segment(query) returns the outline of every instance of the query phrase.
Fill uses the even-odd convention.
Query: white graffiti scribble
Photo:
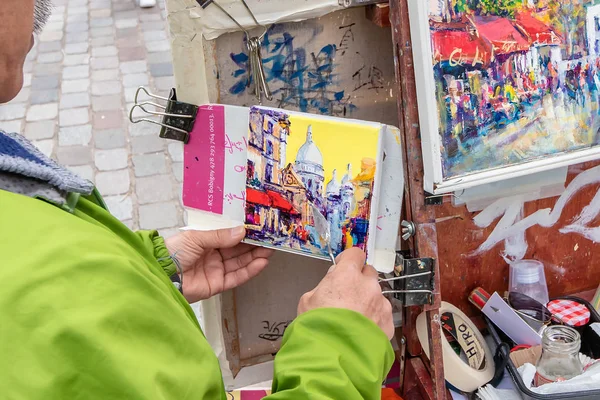
[[[479,228],[488,228],[495,220],[502,217],[488,238],[472,255],[478,255],[490,250],[503,241],[505,242],[505,250],[503,255],[508,262],[522,259],[527,251],[527,244],[525,240],[525,234],[528,229],[537,225],[547,228],[554,227],[559,220],[565,207],[578,192],[591,185],[600,183],[600,165],[580,173],[569,185],[557,201],[553,209],[541,209],[528,216],[523,218],[523,214],[525,202],[524,197],[520,195],[501,199],[493,203],[475,217],[474,222]],[[576,233],[595,243],[600,243],[600,227],[593,227],[589,226],[600,214],[600,188],[593,199],[571,223],[558,231],[562,233]]]
[[[590,227],[589,224],[593,222],[600,213],[600,189],[587,207],[584,208],[579,216],[575,218],[572,224],[565,227],[560,230],[561,233],[576,233],[581,235],[595,243],[600,243],[600,227]]]

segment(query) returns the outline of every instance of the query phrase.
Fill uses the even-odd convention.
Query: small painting
[[[546,163],[548,167],[585,161],[576,157],[564,158],[559,156],[594,148],[600,144],[600,1],[594,0],[411,0],[413,24],[424,24],[428,27],[413,27],[413,33],[427,34],[421,41],[426,50],[415,48],[415,54],[422,55],[423,71],[416,65],[420,107],[426,109],[420,116],[436,120],[432,122],[423,122],[425,140],[434,161],[438,159],[440,165],[431,188],[453,179],[466,181],[470,175],[505,167],[523,165],[519,171],[522,175],[531,167],[523,164],[538,161],[536,167]]]
[[[372,207],[380,142],[380,129],[377,125],[331,119],[303,114],[290,114],[281,110],[256,107],[250,110],[245,219],[247,230],[247,240],[264,246],[328,259],[329,247],[317,225],[319,219],[325,218],[328,224],[331,249],[335,256],[345,249],[357,246],[367,252],[369,237],[371,233]]]

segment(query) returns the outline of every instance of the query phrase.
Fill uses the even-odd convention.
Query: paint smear
[[[500,199],[489,206],[474,218],[475,224],[481,228],[489,227],[497,218],[502,217],[493,231],[487,239],[472,255],[477,255],[488,251],[501,242],[507,240],[512,240],[519,235],[524,235],[529,228],[537,225],[548,228],[553,227],[559,220],[565,207],[577,193],[588,186],[600,183],[600,165],[578,175],[569,185],[557,201],[553,209],[541,209],[526,217],[519,220],[518,217],[522,210],[525,202],[522,196],[516,196]],[[589,205],[584,208],[579,216],[575,218],[573,222],[560,230],[561,233],[577,233],[595,243],[600,243],[600,227],[588,227],[600,214],[600,189],[591,201]],[[510,252],[522,251],[518,244],[516,250],[510,248]]]

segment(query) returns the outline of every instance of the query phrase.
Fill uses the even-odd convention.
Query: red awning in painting
[[[281,210],[289,213],[293,215],[299,214],[292,204],[279,193],[273,191],[267,190],[267,194],[271,201],[273,206]]]
[[[530,48],[530,44],[526,37],[518,31],[511,21],[505,18],[492,16],[474,17],[473,22],[478,31],[480,36],[492,43],[496,55],[504,55],[519,52],[528,51]]]
[[[270,197],[264,192],[250,188],[246,188],[246,201],[249,203],[270,207],[272,203]]]
[[[493,50],[491,45],[483,40],[478,36],[467,31],[465,26],[465,30],[436,29],[431,31],[433,51],[434,63],[445,62],[449,62],[452,67],[457,65],[478,67],[486,67],[491,63]]]
[[[527,35],[531,44],[544,45],[560,45],[562,41],[561,37],[549,26],[529,13],[524,12],[516,14],[516,23]]]

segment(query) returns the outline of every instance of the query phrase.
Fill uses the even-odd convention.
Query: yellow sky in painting
[[[337,169],[338,182],[345,175],[347,164],[352,164],[353,179],[359,174],[362,159],[367,157],[377,160],[380,128],[371,126],[367,126],[349,122],[333,122],[322,119],[303,116],[290,115],[291,132],[287,142],[287,163],[293,163],[300,148],[305,142],[308,126],[312,124],[313,140],[323,155],[325,176],[325,185],[331,180],[333,170]]]

